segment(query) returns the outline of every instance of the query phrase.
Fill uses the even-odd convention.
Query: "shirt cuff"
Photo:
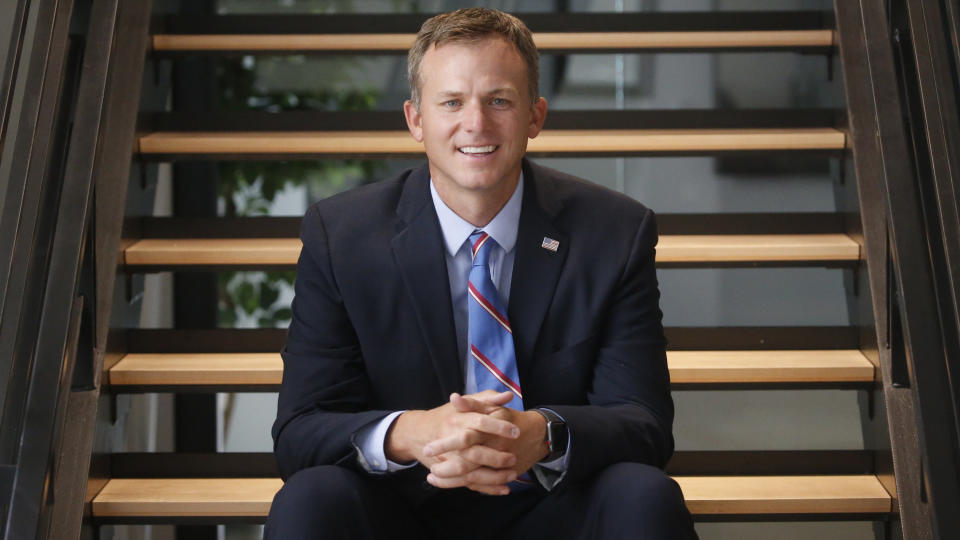
[[[396,411],[376,422],[371,422],[357,431],[355,440],[358,451],[358,461],[365,470],[372,473],[382,473],[393,472],[410,468],[416,465],[416,461],[406,464],[396,463],[386,458],[385,450],[385,440],[387,432],[397,417],[405,411]]]

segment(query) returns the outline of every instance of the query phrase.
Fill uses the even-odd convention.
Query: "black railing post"
[[[216,393],[201,394],[177,394],[174,399],[174,425],[175,447],[178,452],[217,452],[217,422]],[[217,274],[212,272],[177,272],[174,276],[174,327],[185,329],[211,329],[217,326],[218,297]],[[174,198],[174,214],[178,216],[201,217],[215,217],[217,208],[218,166],[214,161],[174,163],[173,168]],[[212,60],[208,58],[181,58],[174,63],[172,75],[172,94],[174,110],[191,114],[217,110],[217,82]],[[216,538],[217,528],[212,525],[178,525],[176,535],[179,540],[211,540]],[[193,15],[211,15],[215,13],[215,3],[210,0],[181,1],[181,13]]]
[[[955,166],[956,141],[949,150],[956,128],[955,102],[944,79],[937,81],[931,69],[940,62],[933,48],[945,46],[944,25],[929,24],[938,11],[937,2],[866,0],[853,1],[837,0],[835,4],[850,118],[851,145],[856,166],[877,333],[880,360],[896,475],[896,494],[905,538],[954,538],[960,530],[960,478],[956,415],[956,300],[956,282],[947,278],[957,259],[950,265],[950,243],[956,241],[956,197],[943,188],[957,183],[948,175]],[[952,121],[942,114],[951,107],[936,99],[953,102]]]
[[[3,6],[0,13],[10,17],[11,27],[9,46],[7,52],[5,65],[1,67],[0,78],[0,150],[2,150],[6,137],[8,120],[13,98],[13,83],[16,79],[26,30],[26,13],[29,6],[29,0],[18,0],[15,4]]]
[[[92,210],[87,219],[89,229],[85,257],[80,275],[79,292],[88,295],[80,343],[83,347],[77,357],[84,360],[76,368],[71,397],[65,414],[71,420],[63,432],[60,450],[54,456],[59,475],[55,493],[57,500],[47,517],[58,537],[75,538],[80,536],[81,521],[88,492],[87,486],[94,441],[99,395],[117,270],[121,231],[133,152],[151,9],[151,1],[97,0],[91,7],[84,75],[80,85],[68,174],[76,176],[87,188]]]
[[[2,478],[9,479],[2,516],[3,538],[79,537],[96,416],[99,373],[105,341],[134,132],[151,2],[108,0],[79,4],[76,11],[71,0],[38,2],[35,39],[24,80],[16,80],[16,87],[27,90],[17,111],[17,131],[10,134],[16,148],[3,148],[3,169],[10,182],[3,209],[0,239],[0,288],[4,292],[0,324],[0,351],[4,352],[0,374],[3,432],[0,442]],[[95,186],[115,202],[97,208],[113,221],[105,223],[93,215]],[[67,37],[72,23],[84,23],[90,15],[86,41]],[[113,240],[109,256],[100,257],[104,240]],[[110,272],[98,272],[96,260]]]

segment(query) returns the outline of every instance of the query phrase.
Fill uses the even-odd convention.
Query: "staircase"
[[[850,150],[845,115],[834,109],[722,108],[629,109],[620,98],[622,110],[550,108],[544,133],[530,143],[529,154],[566,171],[577,167],[573,158],[605,160],[623,169],[623,158],[715,159],[715,167],[740,174],[759,191],[771,194],[789,173],[784,166],[812,167],[834,196],[835,210],[793,211],[789,202],[764,197],[747,211],[661,212],[658,256],[669,346],[668,361],[681,421],[698,393],[723,406],[738,398],[765,408],[783,396],[786,402],[826,399],[861,403],[837,414],[853,415],[866,434],[861,448],[804,446],[804,439],[830,440],[830,435],[798,433],[788,424],[803,411],[764,421],[755,430],[772,430],[767,447],[744,449],[731,433],[711,447],[685,447],[686,426],[678,424],[677,453],[668,470],[681,485],[703,539],[735,537],[880,537],[896,521],[893,477],[886,436],[865,260],[849,166]],[[163,163],[191,164],[229,160],[420,159],[422,149],[403,129],[400,103],[390,103],[393,112],[173,112],[150,116],[135,144],[144,169]],[[546,59],[556,55],[709,53],[801,55],[825,66],[814,86],[831,78],[837,43],[832,12],[755,12],[630,14],[532,14],[525,16]],[[168,453],[115,453],[110,457],[109,478],[90,493],[90,517],[97,526],[158,524],[197,525],[262,523],[281,484],[269,455],[251,452],[216,455],[211,449]],[[281,382],[283,329],[131,329],[123,330],[121,352],[108,362],[104,387],[113,395],[157,393],[194,397],[219,393],[274,392]],[[158,65],[220,55],[366,54],[403,55],[424,16],[347,15],[193,16],[165,17],[152,36],[151,59]],[[229,271],[293,270],[300,250],[296,217],[161,217],[129,216],[122,261],[127,281],[160,271],[189,276]],[[697,312],[699,306],[670,304],[683,296],[667,287],[701,275],[718,284],[779,281],[783,287],[825,287],[786,294],[779,298],[821,298],[840,281],[845,325],[817,322],[781,323],[791,316],[764,316],[768,313],[810,312],[808,307],[775,305],[717,325],[683,323],[682,312]],[[691,198],[684,178],[672,178],[669,188],[679,201]],[[651,180],[639,175],[613,187],[626,191]],[[732,528],[710,522],[756,522],[760,528]],[[717,421],[742,411],[700,411]],[[185,538],[211,533],[201,527],[181,530]],[[197,417],[214,413],[206,400]],[[767,85],[761,72],[748,84]],[[818,529],[799,522],[831,522]],[[826,279],[807,279],[802,268]],[[834,522],[862,522],[850,529]],[[823,418],[827,431],[835,419]],[[269,425],[258,426],[267,438]]]

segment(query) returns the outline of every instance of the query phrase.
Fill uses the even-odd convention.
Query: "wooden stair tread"
[[[280,478],[187,478],[148,479],[110,479],[92,501],[93,516],[156,516],[160,517],[179,516],[266,516],[274,495],[282,485]]]
[[[888,513],[892,508],[890,496],[874,475],[812,475],[808,476],[693,476],[675,477],[683,490],[689,510],[695,515],[753,514],[809,514]]]
[[[859,245],[846,234],[757,235],[663,235],[657,247],[657,260],[662,263],[783,262],[822,261],[857,261],[860,254]],[[181,239],[144,239],[133,242],[124,252],[125,264],[132,265],[295,265],[301,249],[300,240],[296,238],[208,239],[185,238]]]
[[[752,350],[748,351],[667,351],[672,383],[678,384],[743,383],[795,383],[872,382],[874,378],[874,367],[858,350]],[[111,368],[109,374],[110,384],[115,386],[216,385],[280,385],[283,369],[280,353],[199,353],[177,354],[138,353],[127,355]]]
[[[834,31],[829,29],[807,30],[676,31],[656,32],[543,32],[534,34],[534,42],[540,50],[589,50],[676,49],[808,48],[829,48],[835,45]],[[407,51],[416,39],[413,34],[162,34],[153,35],[152,44],[155,51],[175,52],[192,51],[216,52],[235,51],[315,51],[320,52]]]
[[[843,382],[872,382],[874,378],[874,366],[859,350],[726,350],[722,351],[667,351],[667,357],[672,383],[688,384],[705,383],[814,383]]]
[[[528,144],[528,153],[567,153],[608,154],[638,152],[694,152],[802,150],[843,150],[846,144],[846,136],[842,131],[832,128],[752,128],[746,129],[579,130],[545,130]],[[407,131],[311,131],[265,132],[155,132],[139,137],[139,151],[143,154],[253,154],[410,155],[423,153],[423,146],[412,138]]]
[[[891,512],[891,498],[875,476],[867,475],[806,476],[716,476],[675,476],[682,489],[689,509],[695,515],[827,514],[837,516],[848,514],[883,514]],[[126,517],[267,516],[273,496],[283,484],[278,478],[175,479],[111,479],[92,501],[92,513],[95,518]]]
[[[137,353],[126,355],[109,370],[110,384],[115,386],[134,385],[280,385],[283,371],[280,353],[199,353],[177,354]]]

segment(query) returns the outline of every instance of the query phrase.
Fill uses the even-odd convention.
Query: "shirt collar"
[[[503,208],[498,213],[482,230],[489,234],[505,252],[510,252],[515,246],[518,233],[519,219],[522,206],[522,198],[524,179],[522,171],[517,186],[514,192]],[[431,178],[430,187],[432,199],[437,213],[447,249],[451,256],[455,256],[466,240],[477,228],[459,216],[444,203],[437,192]]]

